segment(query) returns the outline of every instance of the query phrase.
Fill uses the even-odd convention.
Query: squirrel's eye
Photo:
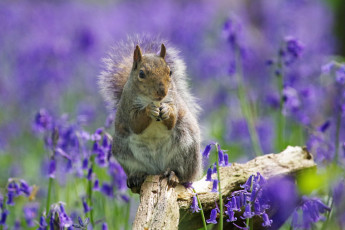
[[[141,79],[145,78],[145,74],[143,70],[140,70],[139,75],[139,76]]]
[[[171,76],[172,75],[172,71],[170,71],[169,75]]]

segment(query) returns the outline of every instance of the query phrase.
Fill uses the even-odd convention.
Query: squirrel
[[[123,168],[127,175],[127,187],[132,188],[140,187],[147,175],[163,175],[168,176],[168,183],[185,183],[195,181],[201,173],[202,165],[200,150],[200,131],[198,121],[199,106],[195,98],[191,93],[187,83],[186,67],[177,50],[169,45],[165,46],[167,42],[158,38],[146,36],[130,37],[114,46],[108,57],[104,59],[106,67],[101,73],[98,80],[101,92],[106,101],[116,109],[115,124],[115,133],[113,138],[112,153]]]

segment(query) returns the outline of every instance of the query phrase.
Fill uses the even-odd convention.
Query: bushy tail
[[[158,37],[154,37],[146,35],[137,35],[133,36],[130,36],[124,41],[119,42],[113,46],[107,58],[104,59],[105,66],[105,70],[101,72],[98,82],[102,94],[105,100],[111,108],[116,107],[120,100],[123,89],[129,77],[133,63],[133,54],[136,45],[139,45],[143,54],[148,53],[156,53],[160,52],[161,44],[164,43],[167,49],[165,60],[169,66],[172,73],[172,79],[175,84],[180,97],[183,99],[191,111],[197,114],[199,110],[194,98],[191,94],[187,84],[186,69],[184,62],[179,56],[179,52],[165,40]]]

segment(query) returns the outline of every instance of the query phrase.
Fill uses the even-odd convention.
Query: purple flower
[[[84,197],[82,200],[82,201],[84,212],[85,213],[86,213],[92,210],[92,208],[88,206],[87,202],[86,201]]]
[[[229,166],[228,155],[229,154],[224,154],[224,166]]]
[[[212,168],[208,168],[207,172],[206,181],[212,181]]]
[[[330,126],[331,122],[328,120],[322,124],[319,128],[319,129],[323,134]]]
[[[29,196],[31,192],[31,188],[30,187],[25,180],[20,180],[20,191],[22,192],[27,196]]]
[[[6,223],[7,217],[9,213],[9,211],[5,209],[4,211],[3,209],[0,220],[0,225],[5,225]]]
[[[243,188],[248,191],[251,189],[252,183],[252,182],[254,175],[251,175],[247,180],[245,184],[239,186],[242,188]]]
[[[216,175],[217,171],[217,167],[215,162],[215,165],[214,165],[212,173],[215,173]]]
[[[89,218],[86,218],[84,222],[80,216],[77,217],[78,219],[79,226],[78,224],[73,224],[72,226],[78,229],[80,229],[78,228],[85,229],[83,228],[87,229],[87,225],[89,224]]]
[[[221,167],[224,163],[224,154],[222,150],[220,148],[218,144],[218,158],[219,164]]]
[[[51,178],[55,178],[56,164],[56,162],[53,156],[50,160],[49,167],[49,177]]]
[[[245,207],[245,210],[243,214],[243,217],[241,216],[242,219],[252,218],[254,215],[255,214],[251,211],[251,207],[250,203],[247,203]]]
[[[345,85],[345,65],[342,65],[336,72],[336,82],[341,85]]]
[[[211,192],[218,192],[217,188],[218,186],[218,181],[216,178],[214,181],[213,179],[213,184]]]
[[[192,204],[190,208],[191,208],[192,213],[197,212],[201,211],[200,210],[197,199],[196,195],[194,194],[193,198],[192,199]]]
[[[205,221],[208,223],[217,224],[216,217],[217,219],[217,211],[216,209],[212,209],[211,211],[210,218],[207,220]]]
[[[115,117],[115,111],[111,113],[107,116],[105,123],[105,128],[108,129],[109,129],[114,121]]]
[[[38,230],[46,230],[47,229],[47,225],[46,220],[43,215],[42,217],[41,215],[40,219],[39,226]]]
[[[90,182],[92,179],[93,171],[92,166],[88,169],[87,178]]]
[[[262,226],[265,227],[270,227],[273,221],[269,219],[268,215],[265,213],[262,215],[263,221]]]
[[[202,155],[204,156],[202,157],[208,158],[211,150],[211,145],[213,144],[210,144],[206,146]]]
[[[102,225],[102,230],[108,230],[107,222],[106,224],[105,221]]]
[[[101,190],[102,193],[109,197],[113,197],[114,195],[114,191],[113,186],[109,184],[104,182],[102,185]]]
[[[260,203],[258,199],[257,198],[254,202],[254,211],[255,215],[261,215],[263,211],[261,208],[261,207]]]
[[[9,190],[7,196],[7,200],[6,204],[10,206],[14,206],[15,205],[14,200],[14,196],[15,196],[14,192],[10,191]]]
[[[51,125],[52,119],[51,115],[44,109],[40,109],[40,111],[36,114],[34,123],[34,127],[37,131],[41,132],[44,131]]]
[[[292,215],[291,227],[292,226],[295,230],[295,228],[299,228],[300,227],[299,222],[297,209],[295,209]]]
[[[96,178],[94,183],[93,190],[95,191],[99,191],[100,190],[99,185],[99,180],[97,179]]]
[[[88,168],[88,158],[85,157],[82,162],[82,169],[84,170]]]
[[[35,226],[34,220],[36,219],[38,211],[38,204],[28,204],[23,208],[24,216],[26,222],[29,227],[31,227]]]
[[[228,222],[232,222],[237,220],[237,219],[234,215],[234,211],[232,209],[228,209],[226,212],[227,216],[228,214],[229,219],[225,220]]]
[[[73,223],[71,218],[69,217],[65,211],[63,204],[60,203],[60,209],[59,214],[60,226],[64,227],[68,227],[72,226]]]
[[[292,63],[298,58],[299,58],[303,50],[303,46],[301,42],[296,39],[292,37],[286,37],[285,40],[285,49],[280,53],[284,56],[285,62],[286,65],[290,65]]]

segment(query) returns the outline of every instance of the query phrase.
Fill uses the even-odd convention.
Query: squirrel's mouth
[[[154,98],[155,103],[156,102],[159,102],[163,100],[161,99],[165,98],[161,96],[162,97],[158,97]]]

